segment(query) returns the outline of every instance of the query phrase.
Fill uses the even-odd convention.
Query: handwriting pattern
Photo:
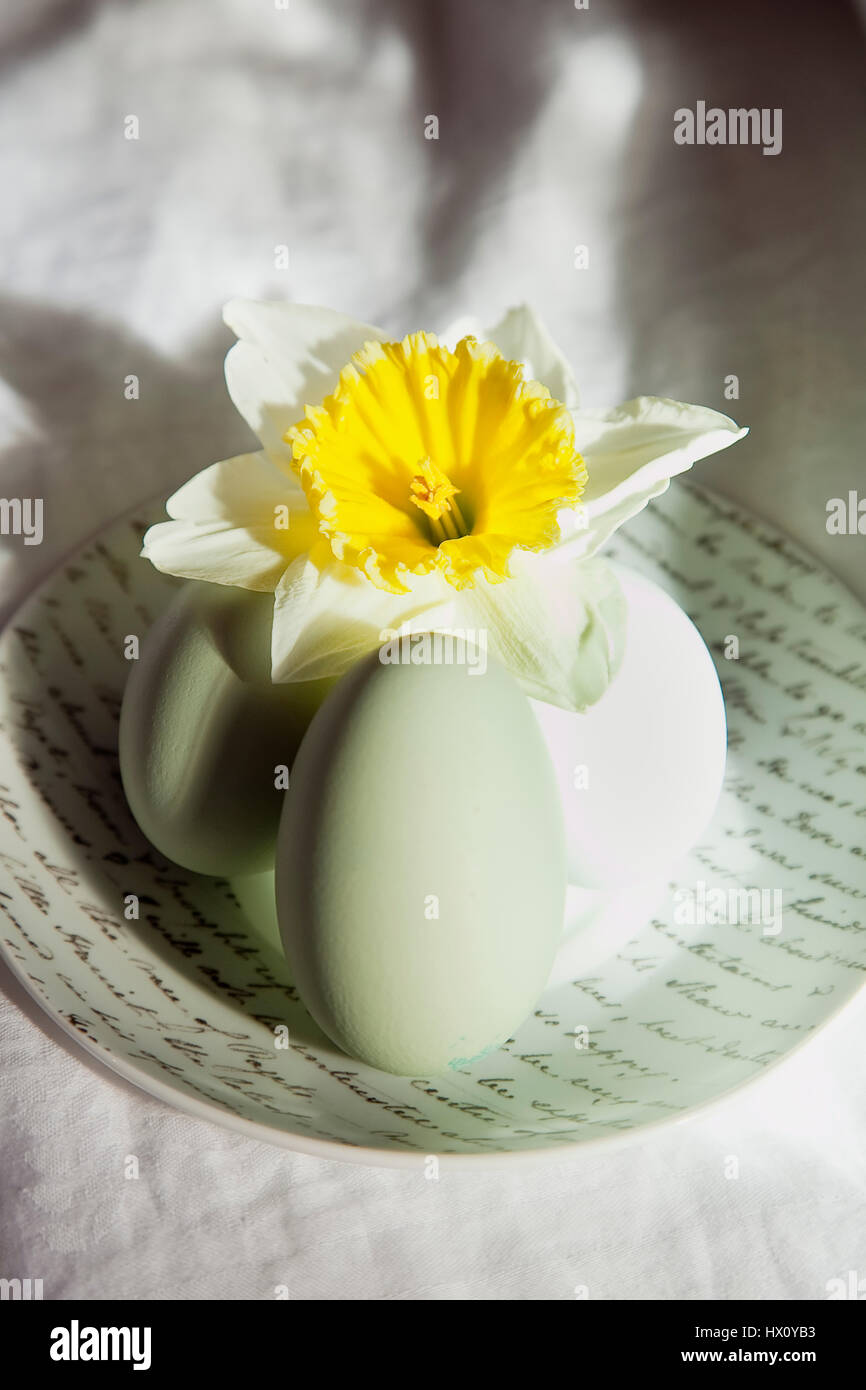
[[[678,1115],[743,1083],[789,1052],[852,996],[866,973],[866,613],[841,585],[772,528],[693,486],[675,485],[616,537],[609,553],[665,586],[693,618],[711,649],[726,694],[730,760],[723,798],[709,832],[679,869],[662,911],[593,974],[548,991],[532,1016],[503,1048],[442,1078],[393,1078],[339,1054],[311,1021],[293,987],[276,932],[269,878],[232,882],[196,877],[163,860],[143,839],[126,809],[116,761],[116,727],[125,676],[124,636],[145,633],[177,586],[137,557],[148,516],[118,523],[54,574],[12,621],[0,643],[0,950],[29,990],[87,1049],[145,1088],[218,1121],[257,1126],[262,1138],[314,1148],[317,1140],[419,1154],[551,1149]],[[783,892],[783,930],[772,936],[751,922],[682,925],[675,894],[700,882],[711,889],[764,888]],[[139,921],[124,918],[124,896],[133,893],[141,900]],[[725,659],[726,637],[739,636],[739,659]],[[278,1024],[288,1027],[288,1047],[275,1046]]]

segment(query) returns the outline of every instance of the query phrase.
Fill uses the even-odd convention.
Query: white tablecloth
[[[223,390],[221,304],[228,297],[282,295],[333,305],[398,333],[473,312],[491,321],[506,304],[530,299],[573,358],[588,405],[647,391],[718,406],[752,426],[750,440],[700,468],[700,477],[780,523],[866,597],[863,538],[827,536],[825,502],[864,484],[863,42],[857,16],[845,6],[790,0],[783,12],[742,0],[716,7],[593,1],[585,12],[562,0],[341,0],[151,0],[150,4],[35,0],[0,10],[0,491],[46,499],[44,544],[2,539],[0,569],[5,614],[63,553],[120,511],[250,442]],[[0,1276],[42,1278],[46,1298],[261,1299],[283,1284],[294,1298],[571,1299],[582,1285],[593,1299],[826,1298],[829,1279],[865,1276],[866,1007],[858,1003],[780,1070],[708,1114],[601,1157],[589,1151],[554,1169],[412,1175],[296,1157],[181,1116],[107,1076],[57,1035],[3,972],[0,1006]],[[673,110],[696,103],[783,107],[783,152],[675,146]],[[724,401],[727,375],[739,376],[740,400]],[[140,377],[140,400],[123,398],[127,375]],[[126,1155],[139,1157],[140,1180],[124,1179]],[[439,141],[424,139],[426,116],[439,117]],[[588,247],[589,269],[575,268],[575,246]],[[126,117],[138,117],[139,139],[124,138]]]

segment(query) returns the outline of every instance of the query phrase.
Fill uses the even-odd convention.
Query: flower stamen
[[[456,499],[460,490],[455,487],[443,470],[436,465],[431,458],[427,457],[419,462],[420,472],[414,475],[410,483],[410,501],[423,512],[430,522],[431,535],[436,545],[447,539],[456,539],[469,533]]]

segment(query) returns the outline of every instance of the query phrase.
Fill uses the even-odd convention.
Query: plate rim
[[[53,1012],[0,944],[0,959],[40,1011],[74,1044],[70,1056],[80,1049],[112,1074],[106,1080],[116,1076],[168,1107],[231,1132],[291,1152],[360,1166],[406,1170],[423,1165],[431,1156],[450,1171],[520,1165],[526,1167],[572,1163],[590,1149],[593,1155],[632,1145],[645,1136],[676,1128],[732,1102],[739,1093],[760,1085],[808,1046],[819,1035],[825,1035],[853,1005],[862,1005],[866,979],[820,1025],[759,1072],[678,1113],[609,1133],[538,1148],[465,1153],[429,1150],[381,1149],[281,1130],[247,1118],[209,1102],[202,1101],[152,1076],[79,1033],[63,1014]]]

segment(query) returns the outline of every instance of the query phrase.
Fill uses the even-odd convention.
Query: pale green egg
[[[566,859],[560,799],[546,747],[529,703],[510,675],[493,661],[384,665],[376,652],[353,669],[328,696],[310,725],[296,759],[279,829],[276,869],[277,906],[282,938],[302,999],[319,1025],[349,1055],[391,1073],[424,1076],[465,1065],[508,1039],[536,1004],[548,977],[562,930],[566,877]]]
[[[185,586],[144,638],[139,659],[133,662],[123,699],[119,735],[120,770],[128,803],[143,833],[166,857],[190,870],[213,875],[252,874],[272,867],[276,834],[287,777],[279,770],[290,766],[310,718],[331,682],[273,685],[270,678],[270,642],[273,596],[194,581]]]

